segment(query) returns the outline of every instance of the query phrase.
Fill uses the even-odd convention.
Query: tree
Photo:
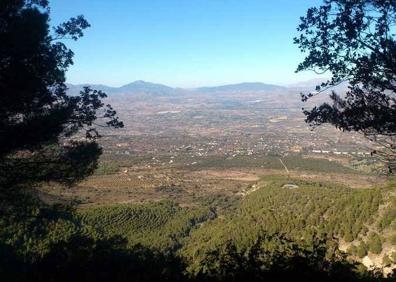
[[[76,40],[82,36],[84,30],[90,26],[83,16],[76,17],[52,29],[49,24],[50,12],[48,0],[2,0],[0,4],[0,187],[3,188],[42,181],[56,181],[70,184],[92,173],[96,166],[101,150],[96,141],[100,136],[97,127],[110,127],[119,128],[123,126],[112,106],[102,103],[107,94],[85,87],[77,97],[66,95],[65,74],[69,66],[73,64],[73,52],[64,44],[65,40]]]
[[[360,245],[357,246],[357,250],[356,255],[360,258],[362,258],[366,256],[367,254],[367,247],[365,243],[363,242],[361,242]]]
[[[300,35],[294,39],[301,51],[307,54],[304,60],[297,68],[297,72],[309,70],[322,74],[326,73],[332,76],[329,80],[316,87],[316,91],[308,94],[302,94],[303,102],[344,82],[349,82],[348,90],[343,96],[332,91],[330,97],[332,102],[327,102],[304,111],[307,122],[313,126],[329,123],[344,131],[356,131],[362,133],[370,140],[377,143],[380,149],[372,151],[386,162],[390,172],[394,172],[396,165],[396,45],[394,29],[396,24],[396,2],[392,0],[324,0],[323,6],[310,8],[307,12],[306,16],[301,18],[301,22],[298,28]]]
[[[376,233],[372,233],[370,237],[368,243],[368,245],[369,251],[375,254],[380,254],[382,250],[382,243],[380,238],[378,234]]]
[[[350,230],[348,230],[344,235],[344,240],[347,242],[351,242],[355,239],[354,238]]]

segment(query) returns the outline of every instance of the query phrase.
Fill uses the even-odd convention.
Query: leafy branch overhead
[[[54,173],[35,175],[31,173],[27,175],[18,174],[20,178],[9,181],[10,175],[6,173],[15,165],[21,166],[33,160],[41,162],[51,161],[55,172],[55,163],[62,167],[59,172],[65,171],[64,175],[70,182],[75,174],[70,171],[66,172],[64,167],[74,168],[68,165],[76,162],[81,156],[72,153],[73,158],[66,159],[59,157],[68,155],[67,151],[77,151],[84,149],[92,154],[87,161],[81,161],[85,168],[79,167],[80,171],[88,174],[93,171],[101,151],[95,141],[100,135],[98,128],[109,127],[120,128],[124,125],[119,119],[115,110],[109,105],[102,102],[106,97],[105,93],[85,87],[78,96],[70,96],[66,94],[65,75],[68,69],[73,63],[73,53],[63,41],[69,39],[76,40],[83,36],[85,30],[90,26],[86,19],[82,16],[75,17],[51,30],[49,23],[50,15],[48,1],[42,0],[6,0],[1,2],[0,15],[0,128],[0,184],[7,185],[36,181],[49,180],[61,181],[62,176],[58,173],[55,178]],[[85,140],[73,141],[73,136],[81,136],[80,132],[84,132]],[[98,149],[91,150],[90,143]],[[83,178],[79,176],[75,180]]]
[[[373,141],[379,143],[375,152],[386,161],[391,172],[396,168],[396,43],[395,38],[396,16],[396,2],[389,0],[326,0],[322,6],[310,8],[302,19],[298,29],[300,35],[293,40],[306,55],[304,61],[297,67],[297,72],[308,70],[321,74],[330,74],[332,78],[317,87],[315,92],[302,95],[302,100],[306,101],[312,97],[344,82],[349,83],[349,88],[345,95],[341,95],[333,91],[330,96],[331,102],[321,104],[309,110],[304,110],[307,122],[314,126],[329,123],[342,130],[360,132]]]

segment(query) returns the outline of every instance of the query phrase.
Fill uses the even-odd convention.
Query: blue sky
[[[310,6],[318,5],[322,2],[318,0],[112,0],[50,0],[52,23],[56,24],[83,13],[92,26],[78,42],[67,42],[75,53],[75,63],[66,76],[70,83],[101,83],[113,86],[119,86],[137,80],[144,80],[179,87],[188,87],[207,86],[252,81],[279,84],[287,84],[310,79],[316,76],[312,73],[295,74],[294,71],[303,56],[292,41],[300,18]]]

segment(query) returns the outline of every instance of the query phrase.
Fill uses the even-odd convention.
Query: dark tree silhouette
[[[76,40],[82,36],[85,29],[89,27],[89,23],[81,15],[51,29],[49,24],[50,8],[47,0],[1,0],[0,5],[0,186],[4,188],[28,182],[33,183],[44,180],[71,183],[84,177],[95,169],[101,150],[95,141],[100,135],[96,127],[113,127],[118,128],[123,126],[112,106],[103,104],[102,99],[106,97],[105,93],[88,88],[84,88],[77,97],[66,95],[65,74],[69,66],[73,64],[73,52],[65,46],[64,40]]]
[[[361,132],[368,138],[380,145],[380,149],[373,152],[386,161],[391,173],[396,167],[396,45],[395,36],[396,14],[396,1],[392,0],[325,0],[322,6],[310,8],[307,12],[306,16],[301,18],[301,23],[298,28],[300,34],[294,41],[307,56],[298,67],[297,71],[310,70],[320,73],[327,73],[332,75],[331,79],[316,87],[316,92],[301,96],[304,101],[343,82],[347,82],[351,85],[345,95],[339,95],[334,92],[330,95],[331,103],[324,103],[309,110],[304,110],[307,122],[314,126],[325,123],[329,123],[342,130]]]

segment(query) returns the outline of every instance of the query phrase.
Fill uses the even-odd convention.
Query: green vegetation
[[[226,237],[231,236],[245,240],[255,234],[263,232],[287,234],[291,238],[307,240],[315,236],[331,238],[335,236],[340,238],[351,237],[355,240],[364,230],[365,224],[377,211],[382,198],[379,190],[354,190],[339,186],[327,186],[321,183],[310,183],[302,181],[292,181],[300,187],[296,189],[281,188],[288,182],[281,178],[278,180],[274,180],[264,188],[251,194],[244,200],[235,214],[226,219],[218,219],[213,225],[211,232],[197,230],[197,232],[210,233],[213,241],[217,237],[212,234],[221,234]],[[228,225],[235,230],[223,229],[216,226],[223,226],[222,222],[229,220],[233,223]]]
[[[360,258],[362,258],[367,255],[368,251],[367,249],[367,245],[363,242],[361,242],[357,248],[356,253],[356,255]]]
[[[116,162],[112,162],[106,161],[108,162],[100,162],[97,169],[95,170],[95,174],[100,175],[104,175],[115,174],[120,171],[120,167]]]
[[[375,254],[380,254],[382,250],[382,244],[381,239],[377,233],[374,233],[369,236],[368,246],[369,250],[369,251]]]
[[[314,126],[325,124],[330,124],[343,131],[355,131],[365,135],[370,140],[382,147],[374,152],[387,164],[389,173],[394,173],[396,168],[396,142],[394,138],[396,131],[396,120],[393,77],[396,73],[394,69],[384,72],[390,65],[395,65],[389,54],[396,52],[396,35],[387,31],[392,30],[396,16],[396,7],[394,1],[363,0],[359,1],[331,0],[326,0],[319,6],[310,8],[302,19],[297,29],[300,33],[294,38],[294,42],[306,56],[297,68],[297,72],[311,70],[317,73],[330,73],[332,77],[316,86],[315,92],[303,94],[301,101],[305,102],[317,94],[347,81],[349,86],[347,91],[331,91],[330,101],[322,102],[308,110],[303,110],[306,117],[306,122]]]
[[[384,214],[378,224],[378,227],[381,231],[391,226],[396,226],[396,197],[393,197],[390,202],[388,207],[385,211]]]
[[[66,241],[75,235],[88,232],[94,235],[94,231],[87,226],[83,227],[75,216],[74,211],[69,208],[61,206],[52,206],[46,205],[29,195],[25,195],[18,193],[0,193],[0,201],[2,208],[2,215],[0,218],[0,243],[10,247],[20,256],[28,260],[34,260],[41,257],[49,252],[51,244],[61,241]]]
[[[134,275],[134,271],[161,277],[165,273],[175,281],[182,279],[225,281],[253,276],[252,281],[258,281],[264,277],[282,277],[286,279],[294,275],[307,278],[298,271],[304,268],[310,276],[320,280],[334,276],[340,279],[340,274],[349,276],[342,281],[356,281],[368,273],[349,264],[338,248],[337,238],[353,243],[348,250],[349,254],[362,258],[369,253],[378,254],[382,251],[382,240],[378,234],[367,230],[377,226],[376,216],[385,198],[383,191],[374,189],[352,189],[339,185],[290,179],[280,176],[267,176],[260,181],[262,188],[248,195],[239,201],[232,201],[219,195],[200,199],[194,208],[182,207],[170,201],[164,201],[141,204],[129,204],[107,205],[74,210],[60,205],[54,206],[46,205],[26,194],[22,197],[12,194],[3,194],[1,199],[7,213],[0,221],[0,246],[6,256],[15,258],[23,267],[27,273],[40,273],[42,267],[59,267],[61,272],[45,273],[63,281],[57,275],[63,272],[66,278],[74,271],[84,272],[86,268],[75,265],[114,263],[113,268],[119,271],[117,275]],[[145,263],[156,265],[158,271],[151,273],[145,267]],[[382,256],[387,264],[394,262],[395,255],[390,253],[388,258]],[[12,197],[15,203],[6,205]],[[134,263],[136,268],[131,269],[130,263]],[[59,259],[68,256],[67,260]]]
[[[231,215],[219,218],[209,223],[203,228],[194,230],[188,243],[183,250],[186,255],[195,258],[200,254],[214,249],[229,242],[234,242],[236,249],[240,251],[251,248],[259,237],[265,234],[283,234],[289,239],[300,244],[310,246],[316,237],[328,240],[334,238],[342,238],[351,241],[359,238],[361,234],[365,232],[365,226],[376,213],[382,200],[380,190],[354,190],[346,187],[294,180],[292,184],[299,185],[297,189],[282,188],[288,181],[279,177],[275,178],[263,188],[249,195]],[[359,256],[364,256],[366,252],[361,244],[356,251]]]
[[[11,281],[292,281],[394,281],[396,274],[385,279],[374,271],[363,270],[359,264],[352,263],[339,249],[339,243],[346,243],[351,253],[359,257],[381,255],[385,266],[396,262],[396,254],[388,243],[394,243],[396,204],[393,188],[355,190],[339,185],[279,177],[267,177],[261,181],[262,189],[236,189],[227,194],[221,194],[227,187],[210,196],[197,193],[196,202],[181,206],[168,200],[141,204],[122,204],[80,208],[63,204],[51,205],[43,201],[54,196],[35,189],[45,183],[72,186],[95,172],[99,175],[117,174],[123,163],[138,163],[158,154],[154,145],[153,156],[146,155],[131,161],[127,152],[115,162],[110,157],[99,164],[99,156],[103,153],[98,141],[101,136],[99,128],[120,128],[124,126],[111,105],[103,103],[107,96],[104,92],[85,87],[76,95],[67,94],[66,72],[73,64],[74,53],[65,44],[66,40],[78,40],[90,25],[82,15],[52,27],[49,0],[2,0],[0,13],[0,280]],[[396,8],[393,1],[353,1],[329,0],[319,9],[310,9],[298,28],[302,35],[294,40],[308,56],[299,66],[297,71],[312,69],[330,71],[334,77],[316,88],[316,92],[348,80],[351,85],[343,98],[332,91],[333,108],[328,103],[304,112],[312,125],[330,123],[345,131],[358,131],[374,138],[385,150],[376,153],[387,160],[390,174],[395,170],[395,115],[394,58],[396,47],[394,36],[388,32],[395,21]],[[282,157],[274,156],[241,156],[244,150],[232,149],[233,157],[213,157],[191,160],[194,154],[186,154],[194,169],[245,167],[343,173],[355,172],[329,159],[306,159],[299,155]],[[201,124],[212,132],[220,127],[229,135],[236,127],[227,129],[224,122],[236,119],[228,113],[211,107],[212,120]],[[152,188],[158,194],[168,194],[175,198],[185,190],[165,174],[166,184],[141,185],[142,190]],[[167,153],[155,162],[173,164],[175,143],[165,143]],[[164,116],[168,123],[159,122],[155,127],[156,138],[164,135],[157,130],[165,127],[174,117]],[[194,156],[203,156],[215,148],[208,144]],[[222,109],[241,107],[239,102],[226,101]],[[102,193],[103,188],[93,184],[89,189],[94,193]],[[238,122],[249,123],[250,115],[240,115]],[[180,126],[177,131],[169,130],[170,134],[185,130]],[[314,94],[303,95],[304,102]],[[173,167],[187,164],[175,161]]]
[[[141,244],[145,246],[154,247],[160,249],[176,249],[180,245],[183,238],[187,237],[192,229],[201,223],[215,216],[213,212],[206,208],[194,209],[184,209],[170,202],[160,202],[141,205],[130,205],[126,204],[122,205],[108,206],[96,208],[86,210],[80,213],[83,223],[87,225],[92,226],[104,236],[108,238],[118,235],[127,238],[130,245]]]
[[[240,156],[230,157],[214,156],[212,157],[206,157],[199,161],[197,165],[193,166],[193,169],[222,168],[222,169],[237,168],[264,168],[269,169],[284,170],[284,168],[277,156],[263,156],[254,158],[250,156]],[[305,158],[299,155],[291,155],[286,157],[282,158],[283,162],[285,163],[289,170],[310,171],[332,173],[358,173],[356,170],[346,167],[335,161],[330,161],[326,159]]]
[[[240,199],[236,197],[231,197],[221,194],[212,194],[214,195],[204,196],[206,197],[201,197],[197,199],[200,205],[213,209],[217,211],[230,210],[234,210],[238,203],[239,203]]]

